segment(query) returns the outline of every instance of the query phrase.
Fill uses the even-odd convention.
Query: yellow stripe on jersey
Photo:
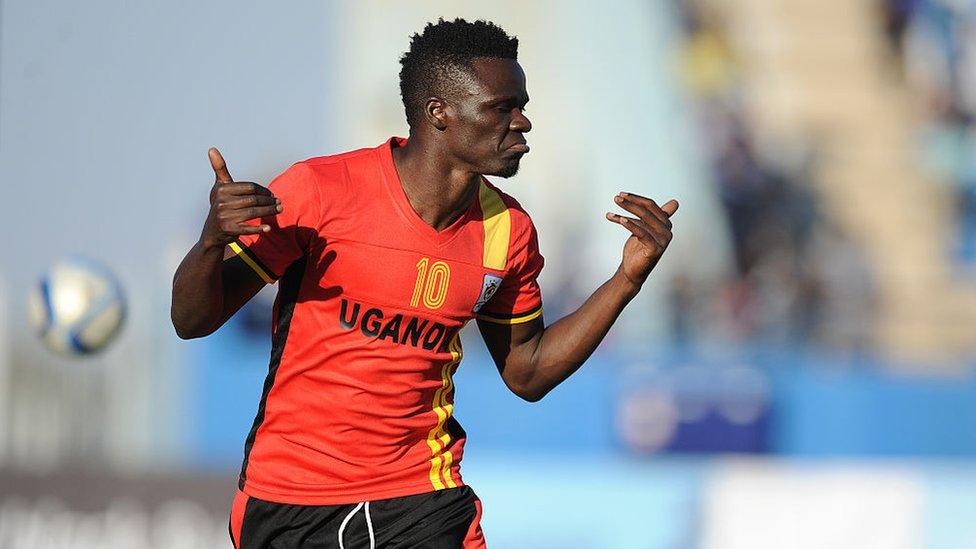
[[[452,417],[454,405],[447,402],[447,396],[453,389],[453,369],[460,361],[463,355],[459,336],[456,334],[449,345],[449,350],[452,356],[451,360],[444,364],[441,371],[442,386],[435,392],[433,403],[433,410],[438,418],[438,422],[430,432],[427,441],[432,453],[429,477],[435,490],[457,487],[450,473],[450,469],[453,458],[452,453],[444,450],[451,441],[451,436],[445,429],[445,423]]]
[[[272,284],[274,281],[262,267],[250,257],[246,251],[236,242],[231,242],[229,245],[232,251],[244,260],[243,261],[253,269],[265,283]]]
[[[482,314],[477,315],[477,319],[497,324],[510,325],[524,323],[535,319],[544,313],[542,307],[522,316],[517,316],[510,318],[497,318]]]
[[[498,270],[504,270],[507,262],[511,227],[511,217],[507,207],[499,194],[482,181],[479,197],[483,215],[484,241],[483,266],[487,268]]]

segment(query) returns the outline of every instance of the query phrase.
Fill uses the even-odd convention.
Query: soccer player
[[[663,205],[633,193],[619,193],[614,202],[631,215],[607,214],[607,219],[629,231],[618,270],[575,312],[548,326],[543,323],[541,294],[536,280],[543,266],[532,221],[520,205],[483,176],[511,177],[529,148],[524,135],[533,127],[524,112],[529,99],[524,72],[517,61],[517,40],[490,22],[458,20],[428,24],[401,59],[401,88],[410,138],[391,138],[380,146],[297,162],[265,187],[249,182],[235,182],[218,150],[208,151],[216,179],[210,194],[211,207],[200,238],[177,269],[173,286],[172,319],[180,338],[202,337],[215,331],[264,285],[278,281],[270,365],[254,424],[246,440],[238,490],[231,509],[230,532],[235,547],[364,547],[431,548],[484,547],[480,501],[462,479],[459,467],[466,435],[453,416],[453,376],[463,356],[458,331],[474,318],[507,387],[527,401],[539,400],[578,369],[597,346],[626,304],[636,295],[672,239],[670,218],[679,206],[672,200]]]

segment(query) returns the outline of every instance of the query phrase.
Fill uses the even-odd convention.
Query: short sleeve
[[[247,224],[256,225],[263,223],[270,225],[270,231],[266,233],[242,235],[229,246],[242,259],[267,283],[274,283],[294,261],[305,255],[313,235],[317,233],[320,215],[318,191],[313,172],[304,162],[292,166],[272,181],[269,188],[275,196],[281,200],[283,211],[275,216],[252,220]]]
[[[544,265],[544,259],[539,250],[537,236],[534,226],[529,219],[526,228],[516,237],[512,247],[508,268],[497,291],[478,313],[477,319],[498,324],[516,324],[530,321],[542,315],[543,310],[541,291],[537,279]]]

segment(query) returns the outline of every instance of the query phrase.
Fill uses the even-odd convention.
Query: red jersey
[[[517,202],[484,180],[469,209],[447,228],[437,232],[415,213],[403,190],[393,162],[392,149],[406,142],[394,137],[380,147],[298,162],[270,183],[270,189],[283,202],[284,212],[264,221],[273,227],[269,233],[243,236],[230,247],[266,282],[280,281],[275,307],[270,366],[255,422],[246,442],[239,488],[248,495],[275,502],[312,505],[344,504],[416,494],[463,485],[459,469],[466,435],[453,416],[453,376],[463,356],[458,332],[472,317],[501,324],[530,321],[542,314],[541,294],[536,279],[543,266],[532,221]]]

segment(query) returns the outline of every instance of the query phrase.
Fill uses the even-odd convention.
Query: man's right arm
[[[215,331],[259,291],[265,286],[265,282],[258,277],[255,272],[228,247],[223,250],[206,248],[198,241],[184,258],[174,277],[171,310],[171,317],[178,336],[184,339],[203,337]]]
[[[276,215],[284,209],[268,188],[249,182],[234,182],[219,151],[210,148],[209,157],[217,179],[210,193],[210,210],[199,240],[183,259],[174,276],[171,310],[172,322],[180,338],[187,339],[206,336],[215,331],[266,284],[228,245],[242,235],[269,232],[270,226],[266,224],[245,224],[249,220]]]

